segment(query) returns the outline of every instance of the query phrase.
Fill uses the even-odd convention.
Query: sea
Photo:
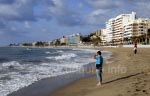
[[[6,96],[9,94],[22,88],[30,85],[35,82],[45,78],[52,78],[55,76],[57,76],[74,72],[81,70],[82,70],[83,66],[93,62],[95,62],[95,61],[92,57],[98,50],[86,49],[82,49],[62,48],[43,48],[37,47],[39,48],[18,47],[0,47],[0,96]],[[106,59],[110,57],[111,55],[111,53],[106,51],[102,51],[102,56]]]

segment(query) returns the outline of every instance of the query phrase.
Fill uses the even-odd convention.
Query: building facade
[[[100,36],[102,41],[101,41],[103,45],[107,43],[108,41],[108,37],[109,39],[107,29],[101,29],[101,36]]]
[[[80,33],[76,33],[78,34],[73,34],[67,37],[66,40],[66,45],[71,46],[78,46],[79,42],[80,44],[80,40],[81,36]]]
[[[147,33],[148,25],[148,23],[146,19],[142,18],[140,18],[136,19],[136,20],[125,25],[124,26],[124,38],[130,38],[136,36],[140,36]]]
[[[64,37],[60,38],[60,44],[62,45],[66,45],[66,37],[62,36]]]
[[[115,18],[111,18],[113,19],[109,19],[107,23],[106,21],[106,27],[107,33],[106,31],[108,38],[107,42],[108,40],[108,42],[112,42],[114,34],[114,26]]]
[[[136,17],[136,13],[134,12],[130,13],[132,14],[122,14],[117,16],[117,17],[109,19],[107,23],[106,21],[107,36],[108,36],[107,42],[111,42],[112,41],[116,43],[117,44],[122,43],[124,36],[124,26],[130,23],[135,21]]]

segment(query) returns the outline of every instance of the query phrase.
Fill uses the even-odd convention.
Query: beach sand
[[[113,54],[110,60],[111,60],[115,61],[109,64],[104,64],[103,77],[103,85],[101,86],[96,86],[97,80],[96,76],[93,76],[85,78],[80,79],[75,81],[68,85],[63,87],[58,90],[54,91],[54,92],[49,94],[49,96],[150,96],[150,49],[138,48],[138,52],[135,56],[133,53],[133,49],[131,48],[102,48],[99,50],[111,51]]]

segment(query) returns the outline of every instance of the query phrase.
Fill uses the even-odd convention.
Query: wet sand
[[[135,56],[133,53],[133,49],[131,48],[103,48],[99,50],[104,50],[113,52],[113,56],[109,59],[115,61],[110,64],[104,64],[103,77],[103,85],[98,87],[97,85],[96,87],[97,80],[96,76],[92,76],[87,78],[83,78],[75,81],[68,85],[59,89],[59,90],[52,92],[54,93],[49,93],[49,96],[150,96],[150,49],[138,48],[138,52]]]

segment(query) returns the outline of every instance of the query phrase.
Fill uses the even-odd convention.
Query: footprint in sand
[[[142,91],[142,92],[148,95],[148,92],[145,90]]]
[[[142,91],[140,89],[136,89],[136,91]]]
[[[135,93],[131,96],[137,96],[139,94]]]
[[[118,94],[117,96],[124,96],[122,94]]]

